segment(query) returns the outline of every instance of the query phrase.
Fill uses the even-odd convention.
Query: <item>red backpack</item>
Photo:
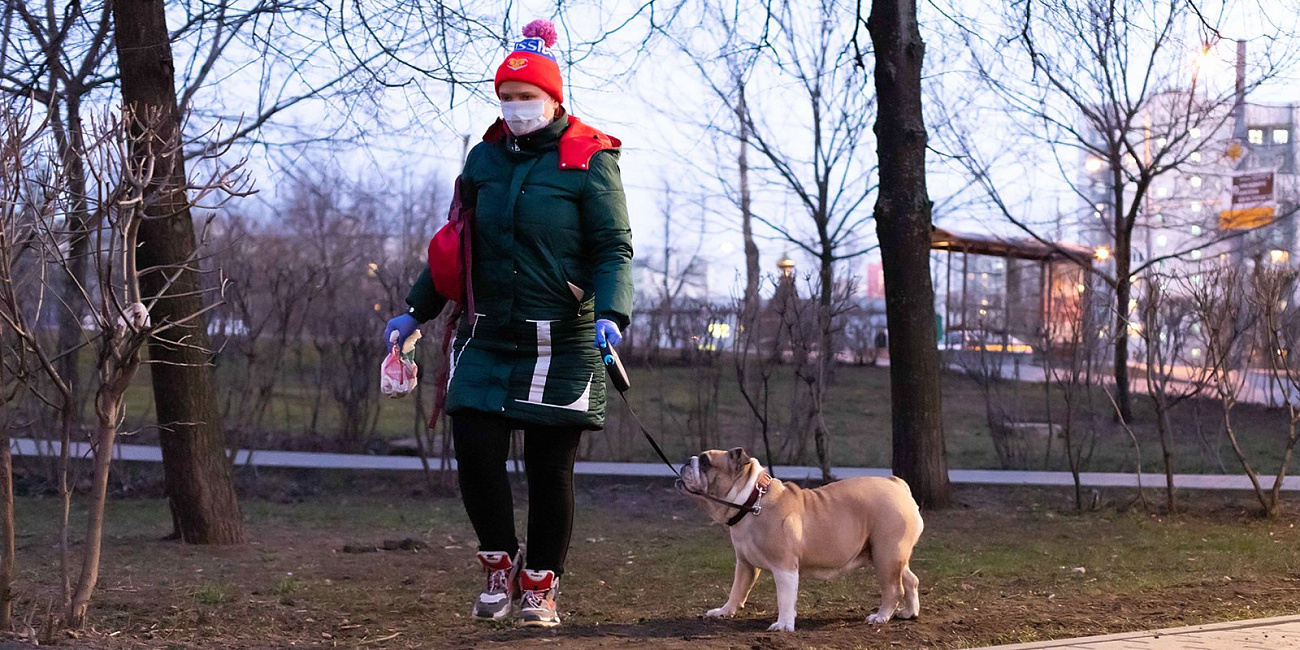
[[[447,222],[430,240],[428,248],[428,262],[435,290],[444,297],[459,304],[473,314],[473,295],[466,269],[472,268],[471,229],[474,208],[463,205],[461,197],[462,180],[459,176],[455,182],[455,187]]]

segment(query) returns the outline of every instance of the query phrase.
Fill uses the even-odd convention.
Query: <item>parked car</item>
[[[944,340],[939,343],[939,350],[956,350],[981,351],[1015,354],[1034,354],[1034,349],[1032,345],[1012,335],[995,332],[969,331],[958,330],[947,332]]]

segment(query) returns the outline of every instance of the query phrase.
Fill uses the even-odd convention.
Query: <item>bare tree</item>
[[[139,157],[156,150],[159,173],[149,175],[151,185],[143,203],[147,218],[139,229],[141,288],[147,294],[161,297],[151,312],[155,321],[177,324],[149,340],[151,371],[168,494],[174,525],[174,536],[190,543],[234,544],[244,541],[244,531],[225,448],[225,438],[207,354],[207,321],[197,268],[185,265],[195,256],[195,232],[188,199],[186,167],[182,152],[181,116],[175,85],[172,52],[165,5],[144,0],[120,0],[112,4],[114,31],[124,113],[137,122],[132,128],[132,153]],[[160,116],[148,129],[138,122],[146,115]],[[175,278],[169,278],[161,269],[183,268]]]
[[[930,272],[931,203],[926,186],[926,157],[927,135],[923,117],[921,80],[925,47],[920,35],[914,0],[873,0],[866,24],[875,52],[874,77],[879,108],[875,125],[880,172],[880,190],[874,213],[886,284],[886,306],[889,334],[894,473],[907,481],[921,506],[940,509],[949,503],[948,469],[942,428],[934,294]],[[854,22],[855,37],[862,20],[859,2],[858,19]]]
[[[1236,160],[1203,159],[1212,152],[1227,151],[1226,143],[1241,129],[1245,94],[1281,74],[1295,59],[1297,49],[1289,39],[1270,37],[1261,41],[1264,48],[1237,87],[1217,82],[1193,59],[1213,60],[1231,9],[1212,16],[1198,2],[1179,0],[1029,0],[1006,12],[996,41],[977,17],[953,14],[970,47],[980,85],[1007,110],[1007,124],[999,123],[998,156],[988,155],[972,133],[956,134],[950,147],[959,154],[955,159],[989,196],[992,209],[1010,223],[1046,243],[1054,245],[1041,218],[1042,206],[1015,196],[1022,182],[1015,156],[1027,171],[1055,167],[1081,205],[1078,231],[1094,234],[1114,268],[1089,266],[1113,289],[1113,373],[1121,417],[1132,418],[1129,371],[1131,311],[1133,282],[1149,267],[1240,236],[1242,232],[1207,228],[1204,235],[1184,240],[1158,253],[1142,254],[1135,231],[1153,224],[1198,223],[1207,217],[1194,209],[1174,208],[1174,197],[1188,205],[1217,199],[1216,174],[1199,177],[1202,162],[1231,170]],[[1158,201],[1172,186],[1177,190],[1164,211]]]
[[[1248,375],[1253,346],[1250,334],[1254,328],[1246,296],[1249,282],[1246,270],[1228,265],[1208,269],[1185,282],[1185,289],[1192,302],[1205,344],[1208,384],[1220,401],[1223,428],[1264,512],[1270,512],[1271,506],[1260,483],[1257,470],[1242,446],[1233,419],[1233,412],[1240,400],[1244,384]]]
[[[1296,359],[1296,350],[1300,348],[1300,305],[1296,305],[1296,289],[1300,272],[1292,268],[1263,268],[1257,267],[1251,277],[1247,299],[1256,317],[1260,355],[1268,359],[1267,369],[1273,380],[1270,390],[1275,387],[1281,392],[1288,416],[1288,428],[1283,450],[1265,508],[1268,516],[1277,516],[1282,511],[1281,490],[1297,444],[1300,440],[1300,359]]]
[[[1061,394],[1065,409],[1061,427],[1067,462],[1073,480],[1076,511],[1084,508],[1080,472],[1084,461],[1083,446],[1088,438],[1094,442],[1092,401],[1095,371],[1098,367],[1104,329],[1098,321],[1095,292],[1086,281],[1071,285],[1065,282],[1065,291],[1057,292],[1054,286],[1048,300],[1050,306],[1046,322],[1043,347],[1048,401],[1048,421],[1053,421],[1050,400],[1051,388],[1054,384]],[[1088,419],[1090,436],[1081,436],[1076,423],[1080,412]],[[1053,354],[1059,351],[1065,362],[1059,365],[1052,362]],[[1087,280],[1086,272],[1079,268],[1079,279]]]
[[[1173,461],[1174,444],[1171,411],[1184,401],[1199,395],[1205,383],[1204,369],[1191,364],[1185,355],[1195,319],[1193,304],[1184,296],[1171,295],[1171,289],[1177,291],[1178,278],[1155,271],[1144,278],[1141,285],[1145,290],[1138,303],[1141,319],[1135,328],[1141,337],[1145,354],[1145,380],[1148,394],[1156,414],[1156,425],[1161,447],[1166,478],[1166,509],[1172,515],[1177,509]]]
[[[69,530],[71,504],[68,484],[70,431],[66,428],[70,386],[60,373],[58,358],[79,351],[80,345],[65,351],[42,340],[37,328],[43,309],[20,304],[18,278],[7,273],[0,279],[0,317],[56,390],[56,398],[40,395],[42,400],[64,412],[60,477],[63,509],[60,544],[64,625],[82,627],[98,578],[110,466],[123,412],[124,395],[141,364],[140,351],[148,339],[187,324],[185,320],[155,320],[150,317],[161,295],[143,293],[140,284],[138,233],[145,220],[146,204],[155,174],[165,173],[162,161],[179,154],[176,141],[170,149],[152,133],[158,114],[129,118],[110,117],[92,124],[83,158],[93,192],[86,197],[94,229],[82,236],[90,240],[92,283],[77,286],[82,309],[62,304],[56,308],[87,313],[96,333],[88,342],[95,355],[94,410],[97,422],[92,437],[92,475],[83,554],[74,581]],[[75,273],[69,257],[67,223],[79,207],[75,199],[67,200],[66,185],[73,181],[61,173],[32,176],[30,168],[42,162],[39,147],[6,156],[6,187],[26,191],[34,186],[39,193],[33,197],[19,195],[5,198],[2,250],[8,256],[29,247],[37,259],[30,271],[38,274],[38,282],[56,285]],[[223,199],[240,193],[237,169],[214,174],[194,195],[198,202],[215,193]],[[162,288],[165,292],[195,259],[191,258],[179,266],[154,269],[165,278]],[[10,143],[22,143],[22,132],[9,125]],[[14,221],[22,222],[22,238],[12,239]],[[133,147],[133,137],[145,137],[149,143],[146,147]]]
[[[299,345],[314,303],[322,289],[322,280],[330,272],[307,251],[302,248],[290,224],[257,225],[248,218],[235,216],[223,221],[214,249],[218,250],[214,261],[221,268],[226,282],[225,302],[213,323],[225,338],[218,347],[226,355],[236,356],[237,379],[222,382],[226,395],[223,414],[232,451],[242,446],[253,447],[259,435],[265,433],[266,418],[278,385],[283,380],[290,353]]]
[[[816,0],[805,6],[789,3],[771,7],[755,25],[757,33],[741,42],[725,43],[718,56],[692,56],[712,94],[737,120],[739,129],[719,124],[715,128],[745,144],[747,185],[760,176],[795,199],[794,215],[785,220],[752,203],[748,214],[782,240],[811,256],[817,262],[817,323],[809,382],[814,410],[811,423],[825,480],[830,478],[830,432],[821,413],[834,362],[837,269],[871,249],[864,226],[873,218],[863,207],[875,191],[874,166],[863,162],[870,142],[869,117],[875,102],[865,77],[855,70],[848,46],[851,8],[836,0]],[[800,140],[791,143],[788,128],[767,117],[793,106]],[[747,78],[739,78],[734,69],[724,78],[710,76],[709,60],[742,63]],[[789,84],[779,95],[758,83],[760,73],[766,84]],[[753,56],[735,56],[734,50],[753,47]],[[750,147],[757,162],[749,162]],[[693,48],[679,42],[688,53]]]

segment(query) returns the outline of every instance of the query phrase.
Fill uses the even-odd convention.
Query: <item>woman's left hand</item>
[[[595,344],[598,348],[607,342],[610,347],[616,347],[621,341],[621,333],[617,325],[612,321],[605,319],[596,320],[595,327]]]

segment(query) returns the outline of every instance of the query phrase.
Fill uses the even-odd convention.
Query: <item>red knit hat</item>
[[[557,33],[553,23],[545,20],[535,20],[524,27],[523,34],[525,38],[517,43],[514,50],[498,68],[495,78],[495,89],[499,92],[500,85],[507,81],[519,81],[536,85],[561,104],[564,100],[562,76],[557,61],[549,49],[557,42]]]

